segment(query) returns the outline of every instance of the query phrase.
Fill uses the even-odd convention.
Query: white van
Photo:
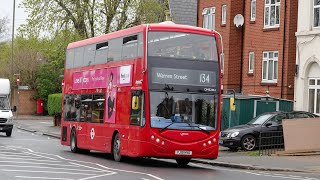
[[[13,112],[17,111],[16,110],[16,106],[13,107],[13,109],[11,109],[10,102],[10,91],[11,93],[10,87],[10,83],[9,79],[4,79],[0,78],[0,132],[5,132],[7,137],[11,136],[13,127]]]

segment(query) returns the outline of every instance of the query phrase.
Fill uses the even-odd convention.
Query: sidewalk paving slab
[[[302,156],[250,156],[245,153],[237,152],[230,152],[225,148],[221,147],[219,152],[219,156],[217,160],[197,159],[193,159],[192,162],[199,163],[207,164],[215,166],[226,167],[240,169],[252,170],[271,171],[299,172],[310,173],[320,173],[320,155]],[[14,120],[17,128],[23,130],[48,136],[60,139],[60,127],[53,126],[53,119],[47,117],[43,118],[39,117],[31,117],[29,120],[27,116],[22,119]]]

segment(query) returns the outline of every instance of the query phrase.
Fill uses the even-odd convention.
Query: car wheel
[[[9,137],[12,135],[12,130],[8,130],[10,131],[6,131],[6,136]]]
[[[77,142],[76,133],[74,129],[72,129],[71,133],[70,142],[70,146],[71,152],[75,153],[79,152],[79,150],[77,146]]]
[[[257,142],[255,137],[251,135],[247,135],[243,137],[241,141],[241,146],[243,150],[250,151],[254,150],[256,148],[257,144],[256,144]]]
[[[113,156],[114,160],[118,162],[121,161],[121,155],[120,150],[121,146],[119,133],[118,132],[115,136],[113,143]]]
[[[189,158],[179,158],[177,159],[176,160],[177,164],[181,166],[185,166],[192,160]]]

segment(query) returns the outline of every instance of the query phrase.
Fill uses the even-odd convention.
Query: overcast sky
[[[0,17],[2,18],[6,16],[8,17],[10,22],[9,22],[8,26],[9,26],[8,38],[5,39],[11,39],[12,30],[13,8],[13,0],[0,0]],[[25,21],[28,15],[25,11],[26,10],[18,7],[22,0],[16,0],[15,20],[15,33],[16,35],[16,30],[21,24],[25,24],[27,22]]]

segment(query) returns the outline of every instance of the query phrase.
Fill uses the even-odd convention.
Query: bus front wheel
[[[114,160],[118,162],[121,161],[121,155],[120,150],[121,146],[119,133],[118,132],[115,136],[113,143],[113,156]]]
[[[70,146],[71,152],[75,153],[79,152],[79,150],[77,146],[77,142],[76,133],[74,129],[72,129],[71,133],[70,142]]]
[[[179,158],[177,159],[176,160],[177,164],[181,166],[186,166],[191,160],[191,158]]]

